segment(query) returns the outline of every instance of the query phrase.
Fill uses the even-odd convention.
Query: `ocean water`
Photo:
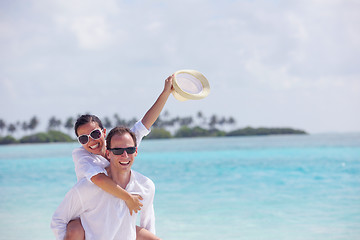
[[[200,239],[291,240],[351,240],[360,239],[360,134],[318,134],[314,135],[252,137],[205,138],[161,140],[144,140],[139,149],[139,153],[133,168],[152,179],[156,186],[155,206],[157,235],[164,239],[196,240]],[[66,193],[76,181],[71,154],[73,148],[78,147],[78,143],[47,144],[0,146],[0,239],[31,239],[42,240],[54,238],[49,226],[52,214]]]

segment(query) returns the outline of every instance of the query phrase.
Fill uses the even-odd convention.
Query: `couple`
[[[155,219],[153,205],[155,190],[154,183],[148,178],[132,170],[131,167],[137,154],[137,149],[142,138],[148,134],[149,130],[160,114],[171,92],[173,76],[169,76],[165,81],[165,87],[155,103],[147,112],[142,119],[135,124],[131,130],[121,127],[116,127],[110,131],[105,141],[106,131],[99,118],[93,115],[83,115],[77,119],[75,126],[75,132],[82,147],[73,150],[73,158],[78,181],[68,193],[53,215],[51,227],[57,239],[128,239],[160,239],[155,236]],[[137,213],[141,208],[140,226],[136,226]]]

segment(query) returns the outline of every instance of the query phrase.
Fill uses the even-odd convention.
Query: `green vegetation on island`
[[[26,136],[23,137],[18,140],[13,137],[9,135],[5,137],[0,137],[0,144],[5,144],[26,143],[41,143],[62,142],[71,142],[75,140],[70,137],[70,136],[66,134],[59,131],[56,131],[52,130],[45,133],[42,132]]]
[[[168,131],[164,129],[156,129],[158,128],[153,129],[151,133],[146,138],[154,139],[157,138],[180,138],[203,137],[215,137],[236,136],[257,136],[274,135],[297,134],[307,134],[305,131],[288,128],[256,128],[248,127],[228,132],[223,131],[218,129],[205,129],[198,126],[192,127],[183,126],[175,132],[174,136]]]
[[[226,136],[243,136],[270,135],[274,135],[293,134],[307,134],[306,132],[302,130],[298,130],[290,128],[267,128],[261,127],[263,128],[257,128],[248,127],[244,128],[232,131],[226,134]]]
[[[209,118],[198,112],[195,118],[191,116],[183,117],[176,117],[170,118],[169,112],[165,111],[153,125],[151,133],[144,139],[157,139],[180,138],[203,137],[215,137],[238,136],[259,136],[270,135],[293,134],[308,134],[304,131],[290,128],[264,128],[266,127],[256,128],[248,127],[235,129],[236,120],[232,117],[220,117],[213,115]],[[48,123],[47,132],[34,133],[40,122],[37,117],[32,117],[29,122],[19,122],[7,124],[0,118],[0,144],[33,143],[64,142],[76,141],[73,137],[63,132],[72,132],[76,117],[68,117],[64,122],[55,117],[51,117]],[[130,120],[121,119],[116,113],[112,119],[108,117],[101,118],[105,128],[110,129],[116,126],[121,125],[131,127],[137,120],[135,117]],[[17,140],[14,136],[20,130],[24,131],[25,135]],[[4,130],[8,132],[7,136],[2,137]],[[32,134],[26,134],[27,130],[33,132]]]

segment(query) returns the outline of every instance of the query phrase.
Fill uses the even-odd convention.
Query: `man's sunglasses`
[[[136,149],[136,147],[130,147],[126,148],[108,148],[108,150],[112,152],[115,155],[122,155],[126,150],[127,154],[131,154],[135,153]]]
[[[85,134],[78,137],[78,141],[82,144],[87,144],[89,140],[89,135],[92,139],[96,140],[99,139],[102,135],[102,131],[100,129],[96,129],[94,130],[88,135]]]

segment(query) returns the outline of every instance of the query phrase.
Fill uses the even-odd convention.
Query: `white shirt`
[[[105,173],[105,168],[109,165],[109,161],[103,157],[99,155],[92,154],[82,147],[80,147],[73,150],[72,154],[75,167],[76,176],[78,181],[82,178],[86,177],[90,182],[92,177],[100,173]],[[137,146],[139,146],[141,141],[144,136],[148,135],[150,131],[144,126],[140,120],[130,129],[135,134],[137,141]]]
[[[79,181],[74,186],[66,195],[64,199],[55,212],[52,218],[51,227],[57,239],[64,239],[66,232],[66,227],[69,221],[80,215],[82,225],[85,231],[85,240],[136,240],[136,222],[137,214],[130,215],[129,211],[124,201],[113,196],[107,193],[84,178]],[[154,213],[153,202],[155,191],[155,185],[150,179],[135,171],[131,170],[131,175],[130,180],[126,188],[128,192],[141,195],[143,198],[142,202],[143,206],[140,212],[140,226],[155,234],[155,217]]]

